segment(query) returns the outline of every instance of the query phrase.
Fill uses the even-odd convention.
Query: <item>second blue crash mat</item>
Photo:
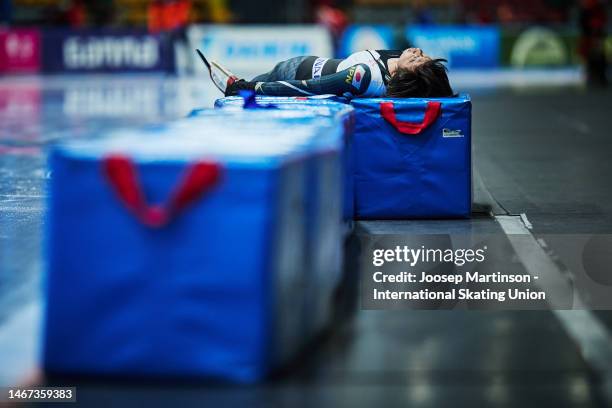
[[[355,218],[370,219],[449,218],[470,216],[472,191],[471,154],[471,102],[467,94],[451,98],[424,99],[416,98],[393,99],[389,98],[355,99],[350,102],[356,110],[355,132],[353,140],[355,195]]]
[[[271,127],[266,137],[271,143],[284,143],[286,139],[294,144],[299,136],[291,131],[297,124],[315,126],[319,129],[316,136],[303,141],[303,146],[311,152],[305,163],[304,191],[305,195],[305,214],[303,227],[306,258],[303,265],[306,276],[304,288],[305,306],[302,320],[306,339],[327,326],[333,313],[331,301],[341,279],[342,267],[342,246],[345,229],[342,214],[343,182],[346,182],[344,163],[346,145],[344,141],[344,116],[335,117],[313,115],[312,110],[284,109],[244,110],[240,109],[216,109],[200,110],[197,115],[176,123],[175,128],[178,133],[191,135],[200,138],[206,138],[208,134],[207,128],[212,124],[223,126],[228,122],[246,127],[256,126],[261,129],[268,127],[272,124],[282,124],[283,132],[274,131]],[[346,105],[338,105],[346,110]]]
[[[44,367],[47,372],[75,375],[213,377],[248,383],[264,378],[272,368],[288,360],[305,341],[302,318],[305,314],[304,268],[305,164],[313,152],[304,141],[316,137],[321,130],[318,126],[257,126],[226,120],[223,124],[206,123],[199,135],[186,135],[192,125],[170,127],[153,131],[126,131],[94,140],[68,141],[52,147],[49,164],[52,174],[47,218],[46,302],[44,344]],[[269,138],[270,132],[291,132],[292,138]]]
[[[332,118],[343,124],[343,145],[342,162],[344,178],[343,183],[343,215],[346,220],[352,220],[354,215],[354,198],[351,161],[352,155],[351,149],[354,124],[354,110],[351,106],[346,104],[346,99],[333,96],[301,97],[278,97],[249,95],[244,97],[237,96],[221,98],[215,101],[215,108],[227,110],[238,110],[242,108],[246,111],[263,111],[286,110],[304,112],[314,115]],[[196,109],[189,113],[193,118],[207,113],[207,109]]]

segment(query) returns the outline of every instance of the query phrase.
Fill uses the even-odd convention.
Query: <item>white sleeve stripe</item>
[[[315,94],[313,93],[311,93],[294,86],[290,84],[285,81],[278,81],[278,83],[280,83],[290,88],[298,91],[306,95],[310,95],[311,96]]]

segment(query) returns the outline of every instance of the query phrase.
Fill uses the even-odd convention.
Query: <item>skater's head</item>
[[[449,97],[454,95],[448,79],[446,68],[442,63],[447,61],[440,59],[433,59],[425,54],[418,48],[407,48],[398,59],[395,69],[387,86],[387,96],[392,97],[406,98],[411,97]]]

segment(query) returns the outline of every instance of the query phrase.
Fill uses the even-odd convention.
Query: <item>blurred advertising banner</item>
[[[42,93],[40,81],[38,78],[26,77],[12,77],[0,81],[0,123],[2,123],[2,128],[0,131],[0,143],[5,142],[16,142],[21,143],[35,141],[40,137],[40,121]]]
[[[501,46],[501,56],[503,64],[515,67],[548,67],[574,65],[579,63],[578,50],[578,34],[575,30],[559,29],[544,27],[532,27],[522,30],[505,29],[502,33]]]
[[[411,46],[422,48],[424,52],[433,57],[446,59],[450,68],[493,68],[499,66],[500,50],[500,34],[497,26],[409,26],[406,30],[406,36]]]
[[[173,66],[174,58],[167,36],[148,34],[145,30],[105,29],[92,29],[90,30],[45,30],[43,37],[43,67],[46,72],[55,73],[125,72],[166,72]]]
[[[276,63],[282,60],[301,55],[333,56],[333,49],[331,36],[325,28],[313,25],[263,26],[212,25],[198,25],[189,27],[187,33],[190,49],[199,48],[210,59],[217,61],[238,75],[256,74],[265,72],[273,68]],[[203,75],[207,72],[199,59],[192,58],[194,65],[193,72]]]
[[[37,81],[27,82],[18,81],[17,83],[0,83],[0,118],[5,119],[9,117],[38,117],[40,109],[40,87]]]
[[[26,72],[28,73],[40,71],[40,56],[41,42],[39,30],[33,29],[0,29],[0,73],[5,73]]]
[[[395,49],[400,47],[394,35],[394,31],[392,26],[384,25],[352,25],[347,27],[342,35],[339,46],[338,56],[344,58],[355,52],[367,49]]]

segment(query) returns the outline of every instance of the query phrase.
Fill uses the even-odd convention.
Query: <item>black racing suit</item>
[[[270,72],[254,77],[251,82],[240,81],[227,88],[226,95],[236,95],[240,89],[253,89],[257,95],[284,96],[305,96],[327,94],[350,97],[369,96],[383,96],[386,85],[390,77],[387,63],[389,59],[399,57],[402,51],[388,50],[372,50],[354,54],[345,60],[341,59],[330,59],[313,56],[296,57],[279,63]],[[352,64],[344,69],[348,62],[361,60],[365,62]]]

